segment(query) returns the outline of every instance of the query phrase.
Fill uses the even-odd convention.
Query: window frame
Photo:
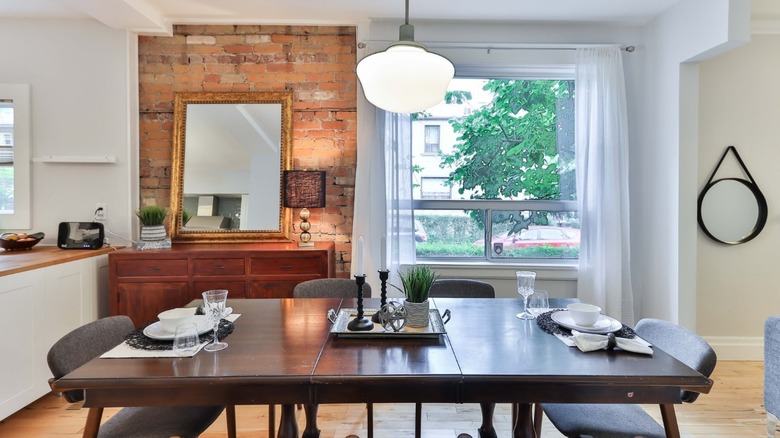
[[[492,210],[566,211],[576,211],[581,218],[578,201],[574,200],[522,200],[454,199],[446,200],[418,199],[412,198],[412,214],[419,210],[455,210],[459,211],[470,210],[482,210],[484,217],[484,236],[485,242],[491,241],[492,219]],[[468,67],[460,70],[456,78],[473,79],[544,80],[574,80],[574,65],[563,64],[544,67],[532,67],[526,68],[519,66],[509,69],[497,69],[489,67]],[[417,257],[418,260],[433,264],[451,264],[476,265],[480,264],[518,266],[577,266],[580,258],[573,259],[519,258],[493,257],[492,247],[486,243],[484,247],[484,257]]]

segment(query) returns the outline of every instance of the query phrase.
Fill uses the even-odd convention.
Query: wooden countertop
[[[88,250],[72,249],[64,250],[54,246],[35,246],[29,250],[15,251],[10,251],[0,250],[0,277],[17,273],[96,256],[109,253],[118,250],[114,247],[106,247],[94,250]]]

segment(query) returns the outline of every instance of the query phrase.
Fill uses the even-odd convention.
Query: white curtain
[[[577,51],[575,82],[576,119],[577,193],[581,222],[581,244],[579,262],[578,296],[582,301],[599,305],[605,313],[630,325],[634,324],[633,301],[630,272],[627,110],[621,49],[617,48],[584,48]]]
[[[373,106],[359,92],[358,103],[358,147],[354,202],[351,274],[357,275],[358,240],[361,235],[364,239],[363,258],[364,272],[376,298],[380,292],[378,274],[383,259],[381,242],[384,236],[386,242],[384,258],[390,274],[387,291],[389,296],[401,296],[400,292],[393,288],[389,284],[400,284],[396,275],[400,265],[414,263],[414,237],[412,210],[411,123],[409,114],[388,113]],[[369,44],[363,56],[385,49],[382,45]]]

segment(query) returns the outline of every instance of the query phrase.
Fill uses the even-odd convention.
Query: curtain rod
[[[491,44],[481,43],[451,42],[419,42],[430,48],[472,49],[492,51],[493,50],[575,50],[581,48],[608,47],[618,47],[630,53],[635,51],[635,46],[631,45],[626,46],[619,44],[539,44],[517,43],[495,43]],[[362,49],[366,47],[367,43],[374,43],[391,44],[398,41],[376,40],[368,40],[358,43],[358,48]]]

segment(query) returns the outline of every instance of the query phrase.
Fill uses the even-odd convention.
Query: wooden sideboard
[[[194,299],[200,299],[203,291],[211,289],[228,289],[230,298],[279,298],[292,297],[294,287],[304,280],[335,277],[334,242],[317,242],[313,248],[298,247],[296,242],[288,243],[278,243],[174,244],[172,249],[138,251],[131,248],[109,254],[109,309],[111,315],[123,314],[130,316],[137,327],[144,325],[155,320],[161,311],[183,305]]]

